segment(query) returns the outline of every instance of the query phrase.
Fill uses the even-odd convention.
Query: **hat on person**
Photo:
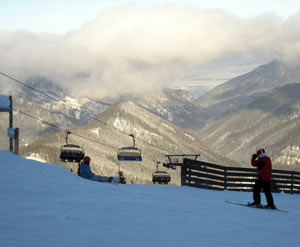
[[[266,154],[265,155],[265,150],[263,149],[258,149],[256,152],[256,153],[259,158],[265,156]]]
[[[88,156],[85,156],[83,160],[85,162],[83,163],[89,164],[91,160],[92,159]]]

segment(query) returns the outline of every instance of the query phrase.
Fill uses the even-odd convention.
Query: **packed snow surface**
[[[242,202],[251,201],[252,193],[244,192],[217,191],[205,190],[188,187],[150,185],[129,185],[101,183],[86,180],[75,175],[63,167],[24,159],[14,155],[7,151],[0,151],[0,246],[6,247],[13,246],[44,246],[76,246],[80,247],[99,246],[128,246],[132,247],[173,246],[219,246],[241,247],[265,246],[280,247],[284,246],[295,247],[300,246],[300,195],[273,194],[277,208],[288,210],[290,213],[244,207],[226,203],[226,200]]]

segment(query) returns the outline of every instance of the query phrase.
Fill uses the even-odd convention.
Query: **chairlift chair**
[[[171,178],[170,174],[166,173],[168,172],[162,171],[155,171],[152,175],[152,182],[155,184],[157,182],[160,184],[168,184],[170,182]]]
[[[152,175],[152,181],[154,185],[157,181],[160,184],[168,184],[170,182],[171,178],[170,174],[168,172],[164,171],[162,171],[158,170],[158,166],[160,162],[157,162],[156,170]]]
[[[85,154],[84,149],[78,145],[68,143],[68,135],[72,133],[70,131],[66,131],[66,145],[62,146],[60,152],[60,160],[64,162],[69,161],[67,162],[72,162],[74,161],[79,163],[83,158]]]
[[[117,156],[119,161],[138,161],[138,162],[142,161],[141,150],[136,147],[135,146],[135,136],[132,134],[128,135],[131,136],[133,139],[133,146],[131,147],[124,147],[118,150],[118,152]]]

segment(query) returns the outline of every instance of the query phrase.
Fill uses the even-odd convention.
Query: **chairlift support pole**
[[[19,128],[14,129],[13,126],[13,100],[11,95],[7,97],[9,101],[8,108],[6,105],[5,107],[0,109],[0,112],[8,112],[9,114],[9,126],[7,130],[7,134],[9,138],[9,148],[10,152],[15,153],[13,154],[18,154],[19,148]]]
[[[199,156],[200,158],[200,154],[182,154],[180,155],[165,155],[165,157],[167,157],[171,163],[171,157],[188,157],[193,156],[195,159],[196,161]]]
[[[163,165],[168,168],[176,169],[176,166],[182,166],[182,163],[174,163],[171,158],[174,157],[194,157],[194,160],[197,160],[200,155],[201,154],[182,154],[178,155],[165,155],[165,157],[167,157],[169,161],[169,163]]]

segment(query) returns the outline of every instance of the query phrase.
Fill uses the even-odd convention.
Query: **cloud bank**
[[[55,35],[22,31],[8,32],[0,30],[0,63],[1,71],[24,80],[29,76],[43,75],[56,82],[76,95],[81,95],[96,99],[102,99],[106,97],[114,97],[124,93],[133,93],[137,95],[143,95],[166,85],[173,78],[184,74],[188,71],[201,65],[227,55],[256,56],[263,56],[267,58],[291,61],[298,60],[300,53],[300,13],[284,20],[275,15],[266,15],[255,18],[242,19],[220,10],[210,10],[204,11],[190,5],[182,7],[170,5],[161,5],[149,8],[141,8],[134,5],[125,5],[114,8],[108,9],[92,21],[84,24],[79,30],[63,35]]]

